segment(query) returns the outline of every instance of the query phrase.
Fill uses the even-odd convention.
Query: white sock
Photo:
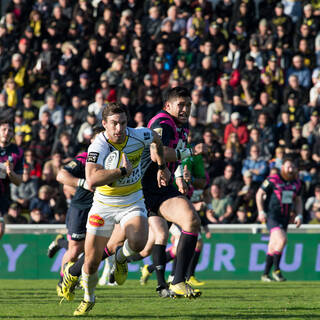
[[[124,263],[122,262],[126,261],[126,258],[135,254],[137,253],[130,248],[128,240],[126,239],[123,246],[117,251],[116,256],[116,260],[120,263]]]
[[[82,266],[82,279],[85,293],[84,294],[84,300],[86,301],[93,302],[95,301],[95,297],[94,293],[98,280],[98,272],[93,273],[95,274],[90,275],[84,272],[84,268]]]
[[[110,272],[114,263],[114,259],[115,259],[114,255],[112,255],[105,259],[105,263],[103,272],[101,277],[102,279],[106,279],[110,276]]]

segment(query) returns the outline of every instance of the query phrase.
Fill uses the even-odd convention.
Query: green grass
[[[155,292],[155,281],[150,281],[147,286],[142,287],[137,280],[129,280],[121,287],[98,287],[96,292],[97,302],[94,308],[86,319],[132,319],[136,320],[159,319],[181,319],[185,320],[190,319],[238,319],[279,319],[283,320],[292,319],[320,319],[319,282],[262,283],[257,281],[208,281],[203,288],[203,295],[198,299],[194,300],[182,299],[160,299]],[[71,319],[74,310],[83,296],[82,291],[77,291],[75,300],[71,302],[64,301],[60,306],[55,290],[56,280],[0,280],[1,287],[0,296],[0,319]]]

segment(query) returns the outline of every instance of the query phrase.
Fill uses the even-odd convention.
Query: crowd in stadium
[[[174,0],[168,1],[114,0],[10,0],[0,21],[0,115],[13,118],[15,143],[24,150],[23,181],[20,186],[10,185],[10,205],[5,219],[7,223],[63,223],[73,192],[56,181],[58,170],[90,145],[94,125],[100,122],[103,108],[110,102],[119,102],[127,106],[131,116],[129,127],[146,126],[148,122],[162,107],[162,97],[166,91],[179,85],[190,89],[192,97],[189,144],[204,142],[209,152],[203,157],[209,178],[208,188],[210,207],[208,218],[211,223],[254,223],[257,218],[255,195],[259,186],[269,174],[280,169],[283,157],[289,155],[294,158],[303,187],[302,196],[305,205],[304,223],[320,223],[320,108],[320,1],[267,0],[257,3],[253,0],[220,0],[216,3],[204,0]]]

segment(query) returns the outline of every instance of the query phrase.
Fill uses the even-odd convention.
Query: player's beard
[[[288,181],[292,181],[296,179],[297,177],[297,172],[295,170],[291,172],[285,172],[284,169],[281,169],[281,175],[284,180]]]

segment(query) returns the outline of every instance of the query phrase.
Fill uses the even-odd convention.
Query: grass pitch
[[[159,298],[155,291],[156,281],[150,281],[147,286],[141,286],[137,280],[128,280],[122,287],[98,287],[96,292],[97,302],[94,308],[85,319],[118,319],[122,320],[129,319],[139,320],[158,319],[167,320],[186,319],[229,319],[274,319],[284,320],[291,319],[299,320],[304,319],[320,320],[319,282],[311,282],[262,283],[257,281],[207,281],[203,289],[203,295],[194,301],[182,298],[176,300]],[[60,304],[55,291],[56,281],[52,280],[0,280],[0,319],[76,319],[72,315],[83,296],[82,290],[77,290],[75,300],[71,302],[64,301]]]

